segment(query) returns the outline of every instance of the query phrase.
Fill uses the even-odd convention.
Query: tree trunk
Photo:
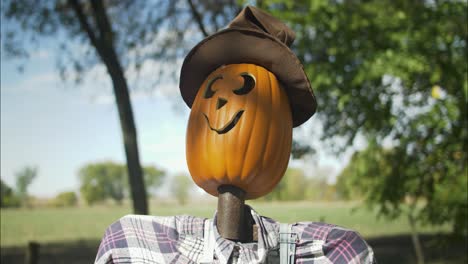
[[[147,196],[143,178],[142,169],[140,164],[137,139],[137,135],[127,84],[123,72],[110,65],[108,69],[112,79],[115,96],[119,113],[121,127],[127,163],[127,167],[129,178],[129,183],[131,191],[131,195],[133,202],[134,214],[148,214]]]
[[[95,12],[96,20],[102,36],[98,50],[103,61],[112,80],[114,92],[118,109],[125,151],[127,163],[127,167],[129,178],[129,182],[134,211],[135,214],[148,214],[147,196],[143,178],[142,169],[140,164],[137,140],[137,135],[129,93],[127,82],[124,73],[112,42],[112,31],[104,8],[101,1],[90,1]]]
[[[424,264],[424,256],[422,247],[420,241],[418,232],[416,226],[416,222],[411,212],[409,213],[408,214],[408,218],[411,230],[411,234],[413,246],[415,251],[416,259],[418,264]]]
[[[139,157],[137,139],[137,134],[129,95],[127,82],[124,73],[113,44],[113,31],[102,0],[90,0],[89,5],[91,6],[94,17],[96,31],[88,21],[81,5],[78,0],[68,0],[76,14],[82,28],[86,33],[89,38],[91,43],[96,49],[99,56],[105,65],[112,80],[120,121],[127,163],[127,167],[134,211],[135,214],[148,214],[147,197]]]

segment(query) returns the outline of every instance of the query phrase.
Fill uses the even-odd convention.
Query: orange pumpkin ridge
[[[263,67],[251,64],[233,64],[220,67],[211,73],[205,80],[197,92],[189,119],[187,130],[186,151],[188,167],[191,175],[196,184],[212,195],[218,196],[217,187],[225,184],[237,186],[246,192],[246,199],[254,199],[269,193],[283,176],[287,166],[291,149],[292,133],[292,116],[287,95],[274,75]],[[212,78],[220,74],[224,77],[215,81],[212,86],[213,96],[209,98],[204,98],[205,87]],[[252,80],[239,74],[249,72],[255,78],[255,87],[249,89]],[[225,101],[222,107],[217,107],[217,101],[221,96]],[[235,116],[240,110],[244,111],[238,120],[234,121]],[[230,130],[219,133],[219,129],[227,126]]]
[[[273,122],[269,122],[265,117],[265,123],[258,123],[254,125],[261,127],[260,129],[256,130],[261,134],[267,134],[262,136],[262,142],[257,141],[257,146],[253,145],[249,143],[249,147],[257,147],[258,149],[254,151],[257,152],[264,153],[264,156],[258,156],[258,160],[252,165],[255,169],[251,176],[245,183],[248,184],[252,183],[257,178],[256,174],[260,174],[265,173],[264,171],[263,158],[271,155],[274,153],[269,153],[265,151],[268,142],[268,138],[271,131],[271,127],[273,126]],[[266,115],[272,111],[272,102],[265,104],[265,101],[271,101],[271,89],[265,89],[261,91],[264,93],[257,97],[258,98],[257,103],[257,110],[259,106],[259,100],[263,107],[259,108],[264,110],[261,114]],[[265,74],[268,74],[264,71],[258,72],[257,69],[257,73],[258,79],[260,84],[266,83],[270,84],[269,77],[265,78]],[[253,136],[249,139],[255,142],[257,137]],[[264,131],[259,131],[264,129]]]

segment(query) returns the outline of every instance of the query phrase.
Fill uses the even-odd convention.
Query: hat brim
[[[293,126],[296,127],[308,120],[315,112],[317,107],[316,100],[307,77],[300,62],[294,53],[285,45],[275,38],[263,32],[249,29],[237,28],[230,28],[220,31],[206,38],[193,48],[189,53],[185,59],[181,69],[180,82],[180,90],[183,98],[190,109],[200,86],[209,74],[221,66],[230,64],[249,63],[258,65],[267,69],[273,73],[283,85],[287,93],[291,108],[293,121]]]

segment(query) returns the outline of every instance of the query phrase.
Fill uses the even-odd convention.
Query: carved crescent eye
[[[216,80],[223,79],[222,75],[218,75],[209,81],[206,86],[205,89],[203,97],[206,99],[210,98],[214,95],[216,91],[212,90],[212,86]]]
[[[256,81],[255,77],[251,74],[246,72],[242,73],[239,75],[242,76],[244,80],[244,82],[243,86],[237,89],[233,90],[233,93],[237,95],[244,95],[250,92],[255,86]]]

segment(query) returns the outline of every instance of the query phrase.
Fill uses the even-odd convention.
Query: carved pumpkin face
[[[292,136],[292,117],[287,95],[274,75],[263,67],[251,64],[232,64],[219,68],[210,74],[200,87],[193,104],[188,124],[186,147],[186,154],[188,166],[192,177],[196,184],[212,195],[218,196],[217,188],[221,185],[234,185],[246,191],[246,199],[252,199],[260,197],[271,191],[284,175],[290,156]]]

